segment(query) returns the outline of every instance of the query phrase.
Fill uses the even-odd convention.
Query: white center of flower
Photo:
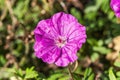
[[[59,36],[56,40],[55,38],[55,43],[58,47],[62,47],[65,46],[65,45],[67,42],[66,38],[61,36]]]

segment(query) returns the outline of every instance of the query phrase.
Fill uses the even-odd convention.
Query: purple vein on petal
[[[74,30],[67,36],[68,38],[74,33],[79,30],[77,29]]]
[[[79,37],[81,38],[78,39],[80,39],[84,38],[83,39],[87,36],[79,35],[74,37],[73,37],[67,40],[69,41],[78,37]],[[84,36],[82,37],[79,36]]]
[[[56,27],[57,28],[57,31],[59,35],[62,33],[60,32],[60,26],[58,24],[60,24],[60,21],[59,20],[60,20],[63,14],[63,13],[59,13],[55,15],[54,17],[52,17],[52,23],[53,23],[53,27]],[[56,21],[56,19],[59,19],[59,20],[57,20],[57,22],[55,24],[54,21]],[[57,16],[55,17],[55,16]],[[59,16],[58,16],[59,15]],[[57,17],[57,18],[56,17]],[[56,18],[56,19],[55,18]]]
[[[67,31],[69,32],[66,32],[66,36],[68,36],[69,33],[70,35],[70,33],[73,28],[72,26],[68,26],[70,27]],[[72,25],[74,24],[72,23],[71,23]],[[69,25],[70,25],[70,24],[69,23]]]
[[[64,54],[66,53],[68,57],[69,62],[70,61],[74,61],[70,58],[70,56],[64,47],[63,49],[65,53]],[[68,50],[70,50],[69,48]]]
[[[55,60],[56,63],[61,56],[62,56],[62,48],[57,49],[61,51],[60,52],[58,56]]]
[[[49,50],[50,46],[49,48],[47,47],[46,46],[43,50],[42,48],[42,52],[45,51],[45,52],[40,55],[42,56],[47,53],[47,52],[52,50],[57,47],[54,46]],[[46,49],[47,49],[47,50],[46,51]]]

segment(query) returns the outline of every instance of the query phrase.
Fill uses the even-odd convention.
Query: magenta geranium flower
[[[119,17],[120,19],[120,0],[111,0],[110,5],[110,6],[115,13],[116,17]]]
[[[66,66],[71,62],[75,62],[73,61],[77,60],[77,54],[76,56],[77,50],[79,50],[80,49],[83,43],[85,43],[86,39],[86,30],[84,26],[80,24],[79,23],[75,17],[69,14],[67,14],[63,12],[59,12],[59,13],[54,14],[50,19],[42,20],[39,22],[34,31],[35,38],[35,42],[34,47],[35,55],[39,58],[40,58],[45,62],[49,63],[54,63],[58,66]]]

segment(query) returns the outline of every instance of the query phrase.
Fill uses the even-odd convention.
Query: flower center
[[[61,47],[65,46],[65,45],[67,42],[65,37],[60,36],[55,40],[55,44],[59,47]]]

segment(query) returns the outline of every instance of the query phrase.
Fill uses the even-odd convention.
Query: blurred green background
[[[73,79],[76,80],[120,80],[120,54],[119,56],[120,48],[120,28],[119,19],[116,18],[113,11],[110,8],[110,0],[0,0],[0,80],[71,80],[68,72],[66,68],[57,67],[56,65],[52,64],[47,64],[38,59],[34,56],[33,46],[34,42],[34,36],[33,31],[40,20],[50,18],[53,14],[61,11],[72,14],[74,16],[75,16],[82,25],[86,26],[87,34],[87,40],[86,42],[78,52],[78,57],[79,57],[77,66],[76,65],[75,67],[76,63],[71,66],[71,68],[78,67],[72,72]]]

